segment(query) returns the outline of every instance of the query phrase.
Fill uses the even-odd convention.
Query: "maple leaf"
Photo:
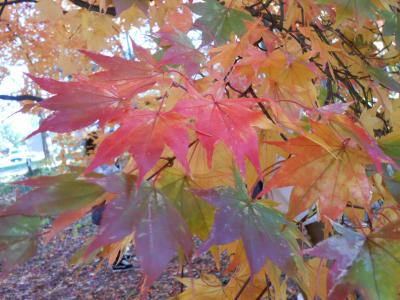
[[[390,114],[390,123],[392,127],[392,132],[389,134],[379,139],[378,143],[385,153],[397,160],[400,160],[400,117],[399,119],[400,113],[400,101],[398,100],[393,102],[393,108]]]
[[[310,39],[311,47],[312,47],[311,54],[313,57],[317,54],[319,55],[318,59],[324,67],[327,63],[331,64],[330,60],[332,60],[331,57],[330,53],[334,53],[335,51],[339,56],[341,51],[342,52],[341,48],[336,45],[330,45],[328,44],[324,41],[319,38],[316,32],[312,31],[310,27],[300,27],[299,30],[303,35],[309,39]],[[330,69],[331,68],[333,66],[329,65]]]
[[[187,35],[180,31],[171,32],[160,30],[157,34],[161,40],[160,45],[166,49],[159,63],[163,65],[170,64],[183,65],[188,76],[192,76],[198,72],[200,68],[200,64],[203,59],[203,55],[196,49],[194,47],[191,41],[187,36]]]
[[[88,182],[93,183],[100,186],[107,192],[113,194],[128,196],[134,192],[134,184],[137,180],[136,176],[128,174],[122,173],[115,173],[104,176],[100,174],[92,173],[91,177],[84,179]],[[97,176],[92,176],[95,174]]]
[[[310,63],[306,61],[304,56],[297,57],[291,54],[286,52],[279,49],[274,51],[267,56],[262,63],[266,68],[269,75],[276,81],[286,86],[295,86],[306,87],[316,76],[314,68]]]
[[[38,3],[36,7],[38,11],[38,15],[37,17],[39,21],[45,21],[56,22],[63,17],[63,11],[61,6],[57,3],[53,1],[49,0],[43,0]]]
[[[165,23],[156,34],[159,41],[158,43],[162,48],[161,58],[159,64],[164,65],[168,64],[175,65],[183,65],[187,75],[191,76],[199,72],[200,64],[204,58],[203,54],[194,47],[192,41],[188,36],[187,33],[191,28],[193,24],[193,18],[191,12],[187,6],[182,6],[177,10],[173,10],[168,13],[165,20]]]
[[[190,255],[192,248],[192,239],[186,224],[175,208],[171,206],[162,194],[158,191],[152,188],[142,186],[138,191],[134,191],[130,194],[121,195],[106,205],[99,233],[93,241],[88,247],[85,255],[87,256],[96,249],[111,243],[117,242],[134,233],[137,256],[146,276],[145,286],[150,286],[153,281],[157,279],[169,262],[180,248],[186,256]]]
[[[339,234],[319,243],[313,248],[305,250],[305,254],[320,257],[335,261],[330,270],[329,277],[329,295],[328,299],[345,299],[350,292],[356,290],[362,294],[366,299],[376,299],[380,300],[397,298],[400,285],[396,275],[400,273],[400,242],[397,235],[391,236],[398,229],[393,227],[389,224],[390,231],[386,231],[385,227],[380,230],[384,230],[384,236],[378,231],[367,236],[362,235],[338,224],[334,224],[335,229]]]
[[[251,45],[255,43],[259,40],[261,36],[264,43],[267,49],[272,52],[277,41],[277,37],[273,34],[271,32],[265,31],[264,26],[261,25],[259,21],[255,22],[246,22],[245,23],[247,31],[240,39],[237,43],[228,43],[224,45],[210,49],[209,53],[212,57],[209,63],[210,67],[216,64],[221,64],[225,71],[228,71],[229,69],[234,63],[238,56],[243,57],[243,53],[247,48],[251,48]],[[233,80],[236,76],[232,76]],[[255,69],[258,66],[254,66]]]
[[[144,110],[132,110],[124,116],[121,121],[121,126],[113,133],[105,138],[99,146],[95,156],[93,160],[84,173],[87,174],[102,164],[106,163],[122,154],[124,151],[128,151],[134,158],[139,170],[139,178],[138,183],[139,185],[143,177],[155,164],[159,159],[166,145],[168,145],[174,152],[179,161],[188,171],[188,166],[186,157],[188,149],[189,139],[184,117],[175,112],[163,112]]]
[[[17,197],[17,200],[14,204],[0,212],[0,216],[21,215],[32,215],[51,216],[70,211],[76,210],[96,201],[105,192],[102,188],[95,184],[77,179],[78,173],[73,174],[67,174],[56,176],[45,176],[29,180],[18,182],[20,184],[36,187],[35,189],[21,196]]]
[[[391,90],[396,92],[400,92],[400,83],[388,75],[388,73],[381,69],[372,67],[368,67],[368,71],[375,80],[376,80],[383,85]]]
[[[198,189],[211,189],[223,185],[234,186],[234,183],[232,171],[235,167],[234,161],[230,152],[227,148],[225,144],[221,143],[216,146],[213,156],[212,169],[208,169],[208,164],[207,151],[202,147],[200,143],[197,143],[190,148],[188,153],[190,170],[190,178],[189,183],[194,187]]]
[[[226,188],[211,190],[200,190],[195,192],[211,204],[216,207],[215,220],[209,239],[202,244],[199,250],[201,252],[208,250],[210,246],[230,243],[238,239],[242,239],[252,274],[258,273],[266,262],[267,257],[269,259],[285,272],[292,273],[296,268],[295,264],[293,260],[295,240],[297,231],[284,218],[281,213],[260,203],[253,202],[249,196],[245,185],[236,173],[236,189]]]
[[[224,270],[224,275],[234,272],[229,281],[223,288],[226,299],[231,299],[238,297],[238,293],[241,293],[239,299],[253,299],[255,295],[263,295],[267,289],[271,288],[271,299],[286,299],[287,285],[287,281],[288,279],[280,269],[269,260],[267,259],[265,266],[256,274],[252,274],[247,260],[243,242],[239,240],[229,244],[217,247],[220,249],[220,253],[226,252],[230,260],[229,265]],[[306,292],[303,285],[301,285],[302,291]],[[270,283],[265,282],[267,277]]]
[[[43,89],[50,93],[57,94],[45,100],[40,103],[41,107],[54,111],[58,110],[77,109],[78,107],[82,108],[109,105],[121,100],[121,97],[117,95],[117,90],[111,85],[95,83],[84,77],[79,77],[79,81],[66,82],[62,82],[48,78],[39,78],[28,74],[29,77]]]
[[[98,121],[101,127],[107,123],[117,119],[125,113],[125,109],[121,109],[109,107],[103,107],[99,106],[94,108],[71,109],[54,112],[41,122],[39,128],[28,135],[25,139],[27,139],[41,132],[49,131],[59,133],[65,133],[84,128]]]
[[[327,299],[328,291],[327,285],[329,268],[328,270],[328,264],[323,262],[321,258],[314,258],[307,260],[305,264],[307,268],[305,272],[300,272],[299,277],[304,280],[304,284],[301,286],[307,297],[307,299],[315,299],[317,295],[321,299]]]
[[[108,84],[97,84],[83,78],[78,82],[61,82],[48,78],[39,78],[31,76],[29,77],[42,88],[55,95],[39,103],[40,106],[54,112],[42,122],[39,128],[30,134],[27,138],[39,133],[47,130],[60,133],[68,132],[88,126],[98,120],[102,123],[105,123],[124,112],[124,110],[116,107],[122,100],[113,86]]]
[[[369,135],[367,131],[352,119],[346,115],[333,113],[328,109],[319,109],[317,110],[330,126],[334,129],[339,130],[342,136],[350,138],[357,142],[360,146],[364,148],[373,162],[378,172],[382,174],[382,163],[388,163],[395,167],[395,168],[399,169],[400,167],[393,159],[385,154],[379,146],[377,142],[373,137]]]
[[[171,5],[170,9],[168,9],[163,21],[163,25],[162,25],[160,30],[166,32],[172,32],[179,31],[183,33],[187,33],[192,29],[193,23],[193,15],[189,8],[185,5],[179,4],[175,5],[170,1]]]
[[[36,253],[37,245],[36,236],[40,228],[41,222],[41,218],[37,217],[19,216],[9,216],[5,217],[0,217],[0,261],[2,265],[2,275],[8,272],[16,265],[24,262]]]
[[[176,297],[177,299],[184,300],[196,299],[200,300],[219,299],[228,299],[230,292],[227,296],[226,290],[220,280],[215,276],[211,274],[202,274],[199,278],[195,279],[187,278],[175,278],[180,282],[185,285],[190,287]]]
[[[165,171],[157,181],[157,183],[160,187],[160,189],[167,197],[175,207],[186,222],[192,234],[196,235],[201,239],[206,239],[212,226],[214,213],[212,207],[206,202],[193,193],[190,189],[191,186],[195,186],[195,182],[185,175],[181,170],[174,169],[170,169]]]
[[[190,4],[189,7],[194,13],[200,16],[195,22],[194,27],[203,31],[203,43],[209,42],[214,40],[217,44],[222,44],[229,40],[233,34],[240,36],[245,32],[245,28],[244,20],[252,20],[252,17],[246,13],[235,9],[226,8],[218,2],[213,0],[206,0],[206,2]]]
[[[379,144],[385,153],[394,158],[398,160],[400,159],[400,139],[397,133],[395,134],[391,134],[387,136],[386,135],[383,139],[379,140]]]
[[[371,198],[370,192],[371,190],[365,169],[371,161],[352,140],[340,138],[329,126],[311,122],[315,135],[321,137],[329,146],[331,150],[327,150],[320,145],[302,136],[293,138],[286,142],[270,142],[293,155],[283,163],[281,167],[266,185],[263,194],[274,188],[289,186],[294,186],[291,196],[288,217],[293,218],[317,201],[322,216],[335,219],[342,213],[348,202],[368,208]]]
[[[132,175],[128,175],[123,173],[117,174],[112,174],[105,176],[101,176],[103,175],[95,173],[90,176],[92,177],[85,178],[85,181],[98,185],[106,192],[94,202],[91,202],[77,210],[69,211],[60,214],[53,220],[51,230],[46,235],[46,241],[48,241],[63,229],[84,216],[93,209],[94,206],[99,205],[104,202],[112,199],[116,196],[121,197],[121,195],[130,195],[134,189],[134,184],[136,181],[136,177]],[[51,185],[52,178],[50,177],[50,182],[46,183],[47,186]],[[29,180],[31,185],[33,180]],[[71,174],[73,179],[73,174]]]
[[[132,40],[132,46],[138,61],[130,60],[126,60],[122,58],[113,56],[114,57],[99,54],[83,50],[80,51],[105,69],[90,76],[90,78],[103,83],[107,82],[111,82],[118,92],[119,96],[125,99],[130,99],[139,93],[143,92],[152,88],[155,84],[166,80],[163,75],[162,65],[157,63],[157,62],[147,50],[137,45]]]
[[[389,11],[380,11],[380,12],[383,16],[385,20],[384,26],[383,33],[385,36],[390,35],[394,35],[397,49],[400,49],[400,17],[395,12]]]
[[[137,6],[145,12],[147,11],[149,5],[148,1],[142,0],[113,0],[112,2],[114,3],[116,11],[117,16],[118,16],[124,11],[128,9],[133,5],[135,5]]]
[[[260,171],[258,140],[257,133],[254,127],[266,122],[265,117],[260,111],[251,110],[252,105],[264,99],[237,98],[239,99],[220,99],[216,94],[218,93],[201,95],[192,87],[188,86],[191,99],[183,99],[175,106],[174,110],[185,116],[194,118],[196,120],[195,127],[199,139],[201,143],[205,148],[207,152],[209,168],[211,168],[212,159],[215,146],[218,141],[223,141],[230,149],[235,157],[240,169],[241,173],[245,174],[245,158],[248,158],[258,171]]]
[[[224,285],[219,278],[211,274],[203,274],[198,278],[194,279],[186,278],[175,278],[188,287],[185,291],[177,296],[177,299],[184,300],[196,299],[197,300],[210,300],[235,299],[245,284],[245,287],[238,299],[251,299],[256,295],[258,295],[264,291],[265,293],[265,284],[266,275],[264,271],[261,271],[250,279],[251,273],[247,265],[242,267],[238,267],[231,277],[228,283]]]
[[[95,14],[86,9],[79,9],[77,10],[72,10],[65,14],[63,18],[64,24],[69,27],[68,30],[61,30],[68,34],[69,29],[71,34],[64,43],[73,45],[73,49],[78,47],[97,51],[103,50],[107,45],[110,39],[118,33],[114,24],[113,20],[109,15],[103,14]],[[57,39],[59,31],[56,31],[55,38]]]
[[[332,1],[322,0],[318,0],[318,2],[336,6],[336,21],[338,25],[346,19],[350,17],[356,16],[359,21],[365,21],[366,18],[374,18],[374,13],[376,10],[375,1],[367,0],[336,0]]]

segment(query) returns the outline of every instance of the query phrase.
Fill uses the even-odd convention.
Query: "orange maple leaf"
[[[263,192],[264,194],[274,188],[289,186],[294,186],[291,196],[288,214],[288,218],[293,218],[303,211],[311,207],[314,203],[318,204],[321,215],[333,219],[339,217],[348,203],[356,204],[367,208],[371,199],[371,190],[365,170],[366,165],[371,163],[370,159],[361,148],[352,139],[339,137],[329,126],[311,121],[314,134],[321,137],[332,149],[328,151],[320,145],[302,136],[291,139],[287,142],[274,142],[273,144],[280,147],[292,155],[282,166],[268,183]]]

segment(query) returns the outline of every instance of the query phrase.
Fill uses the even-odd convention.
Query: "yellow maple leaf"
[[[37,17],[39,21],[48,21],[52,23],[56,22],[61,19],[63,18],[63,10],[61,6],[58,2],[51,0],[41,0],[36,4],[36,8],[38,11],[38,17]]]

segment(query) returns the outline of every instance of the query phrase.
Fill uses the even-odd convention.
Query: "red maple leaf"
[[[139,185],[144,175],[153,167],[160,157],[166,145],[173,150],[179,162],[188,170],[188,166],[186,158],[188,149],[189,139],[184,117],[175,112],[164,112],[144,110],[133,110],[126,114],[124,118],[121,122],[120,128],[109,136],[101,143],[93,160],[85,172],[87,174],[102,164],[106,163],[122,154],[124,151],[128,151],[135,160],[139,170],[139,176],[138,183]]]
[[[255,127],[260,120],[266,119],[262,112],[253,110],[252,107],[256,102],[263,101],[262,99],[243,98],[233,99],[225,99],[218,97],[216,90],[211,94],[200,94],[194,88],[187,84],[189,94],[191,98],[182,100],[177,104],[174,110],[188,117],[196,119],[195,128],[201,143],[205,148],[207,152],[209,166],[211,167],[213,153],[215,145],[220,141],[224,142],[231,150],[237,161],[242,175],[245,171],[245,158],[249,159],[259,172],[260,170],[258,139]]]
[[[42,88],[55,95],[39,103],[40,106],[53,111],[41,124],[39,128],[28,136],[28,138],[40,132],[49,131],[61,133],[68,132],[88,126],[98,120],[102,123],[108,122],[123,113],[124,109],[118,106],[123,99],[122,99],[113,85],[101,83],[100,84],[82,77],[79,82],[61,82],[48,78],[39,78],[31,76],[29,77]]]
[[[148,51],[134,44],[132,44],[139,61],[127,60],[117,57],[111,57],[82,50],[81,52],[89,57],[106,70],[95,73],[88,78],[81,76],[77,76],[78,81],[62,82],[47,78],[29,77],[43,89],[55,95],[38,104],[42,107],[54,112],[42,122],[39,129],[31,133],[28,137],[43,131],[51,131],[61,133],[73,131],[90,125],[99,120],[101,125],[121,117],[125,112],[125,108],[130,106],[130,100],[139,93],[149,90],[157,83],[168,81],[163,75],[162,64],[158,64]]]
[[[103,55],[83,50],[80,51],[106,70],[95,73],[90,76],[91,80],[110,83],[117,89],[120,96],[124,98],[129,99],[141,92],[143,92],[153,87],[157,83],[159,83],[169,79],[164,77],[162,68],[163,64],[157,62],[146,49],[138,46],[132,42],[132,46],[138,59],[139,60],[127,60],[122,58]]]

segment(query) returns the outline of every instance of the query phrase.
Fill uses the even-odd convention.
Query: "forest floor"
[[[132,269],[116,272],[108,265],[99,266],[99,261],[86,265],[72,266],[69,262],[74,253],[82,246],[85,240],[94,234],[97,228],[90,223],[90,218],[86,219],[70,227],[53,239],[46,245],[40,243],[37,255],[14,270],[4,278],[0,279],[0,298],[6,300],[22,299],[26,300],[31,299],[58,299],[132,299],[138,295],[142,279],[139,263],[134,256],[129,260],[133,265]],[[171,262],[167,269],[150,290],[149,299],[167,299],[180,293],[184,287],[174,278],[182,274],[177,260]],[[208,273],[217,271],[211,257],[205,256],[201,258],[197,258],[193,266],[195,270],[201,270]]]

